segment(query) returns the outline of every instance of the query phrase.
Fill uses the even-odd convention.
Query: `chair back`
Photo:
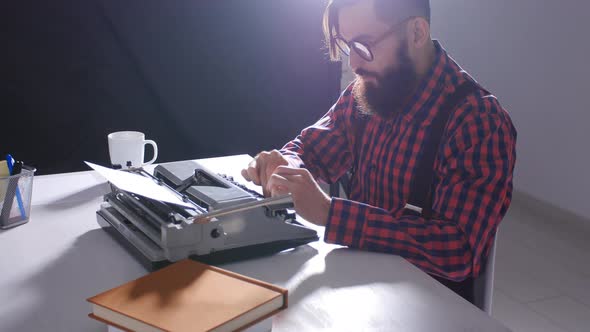
[[[495,262],[497,238],[498,238],[498,233],[497,231],[495,237],[484,267],[479,276],[474,279],[474,302],[473,304],[491,316],[492,314],[492,308],[493,290],[494,278]]]

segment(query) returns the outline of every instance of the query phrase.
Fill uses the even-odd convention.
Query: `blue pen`
[[[22,219],[26,218],[26,212],[24,208],[24,206],[21,194],[17,184],[16,190],[16,194],[17,202],[21,215]],[[13,168],[15,161],[11,155],[7,153],[6,158],[7,164],[9,172],[10,175],[14,175],[13,172]]]

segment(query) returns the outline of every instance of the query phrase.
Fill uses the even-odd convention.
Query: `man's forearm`
[[[403,257],[426,272],[442,276],[452,280],[463,280],[473,272],[474,262],[473,252],[463,231],[456,222],[439,220],[429,220],[419,217],[403,215],[403,210],[397,211],[387,211],[370,205],[343,199],[333,198],[328,218],[324,240],[329,243],[333,243],[366,250],[395,254]]]

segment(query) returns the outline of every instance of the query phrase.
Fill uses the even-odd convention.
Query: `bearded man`
[[[292,194],[297,213],[308,221],[325,227],[324,241],[365,250],[395,254],[403,257],[473,303],[473,280],[481,274],[499,225],[511,202],[515,161],[516,132],[509,116],[495,97],[482,87],[452,59],[439,42],[430,37],[430,5],[428,0],[330,0],[326,9],[323,24],[331,59],[338,60],[342,54],[349,56],[349,64],[357,77],[343,92],[335,104],[322,118],[280,149],[259,153],[242,172],[245,179],[261,186],[266,195]],[[331,197],[322,191],[317,182],[335,183],[347,175],[347,198]]]

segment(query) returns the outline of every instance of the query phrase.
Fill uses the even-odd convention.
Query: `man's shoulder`
[[[466,84],[471,85],[473,91],[460,101],[453,118],[458,121],[463,117],[469,116],[474,117],[486,117],[497,118],[512,125],[509,113],[506,110],[501,104],[496,95],[481,84],[451,58],[449,57],[446,69],[446,76],[444,80],[444,88],[447,92],[447,98],[449,93],[456,91],[461,85]]]
[[[509,112],[503,107],[497,97],[487,89],[467,75],[463,82],[474,85],[473,91],[466,96],[459,104],[452,117],[452,121],[456,126],[469,125],[487,126],[495,127],[502,126],[507,128],[512,131],[515,131]]]

